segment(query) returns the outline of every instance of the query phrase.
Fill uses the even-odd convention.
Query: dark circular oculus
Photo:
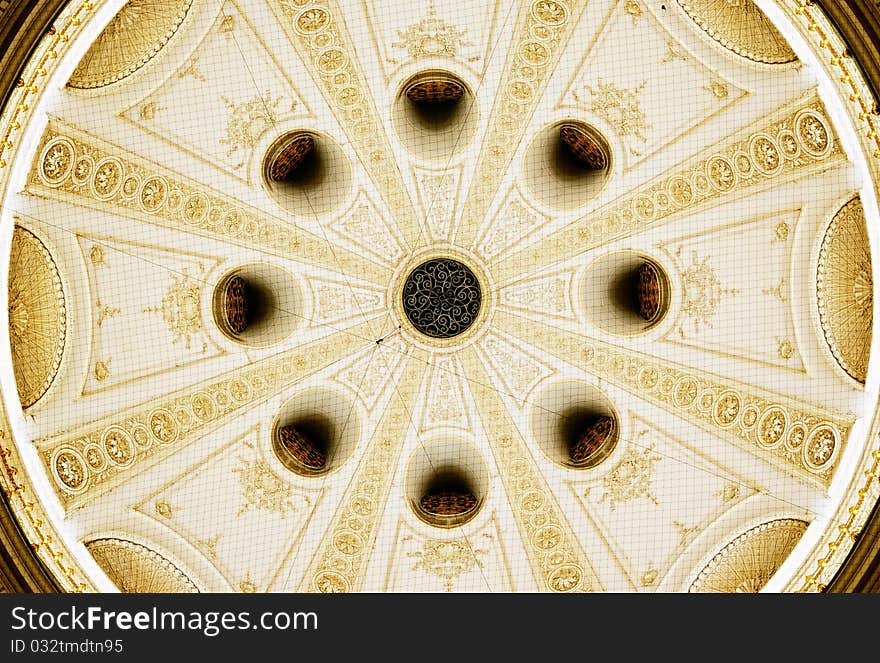
[[[482,300],[481,288],[476,276],[467,266],[453,259],[440,258],[427,261],[413,269],[407,277],[403,286],[402,299],[403,309],[410,323],[421,333],[432,338],[444,339],[458,336],[470,328],[478,316]]]

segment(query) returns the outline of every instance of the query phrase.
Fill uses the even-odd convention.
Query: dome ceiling
[[[868,98],[838,41],[818,9],[799,1],[527,0],[519,3],[304,0],[261,3],[133,0],[69,4],[26,71],[22,86],[0,120],[11,139],[0,153],[10,368],[0,377],[9,425],[3,420],[3,481],[31,540],[57,542],[44,551],[65,588],[134,591],[705,591],[814,590],[827,583],[875,498],[863,481],[877,472],[872,269],[878,171]]]

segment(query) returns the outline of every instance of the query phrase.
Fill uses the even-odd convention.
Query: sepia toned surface
[[[820,8],[796,0],[737,5],[722,2],[542,1],[449,9],[436,3],[291,2],[254,6],[150,3],[69,5],[55,22],[64,41],[44,41],[0,121],[9,136],[0,173],[8,280],[9,375],[4,376],[3,478],[10,505],[31,541],[52,541],[38,553],[61,588],[235,590],[642,591],[823,589],[840,567],[877,497],[876,383],[868,362],[874,308],[870,219],[876,220],[877,144],[873,99],[852,68],[828,90],[825,69],[852,67]],[[436,69],[461,78],[474,96],[476,126],[437,159],[411,145],[432,123],[395,124],[388,117],[415,73]],[[309,216],[271,192],[263,177],[263,159],[279,136],[298,130],[321,132],[340,145],[352,185],[330,192],[338,164],[330,151],[311,191],[322,210]],[[441,340],[414,322],[401,299],[408,274],[432,260],[455,261],[480,285],[476,306]],[[221,333],[211,314],[214,289],[232,269],[266,263],[276,271],[248,267],[268,293],[283,286],[285,321],[267,317],[274,331],[237,340]],[[480,510],[455,528],[432,527],[412,509],[410,468],[448,464],[467,477]],[[312,477],[292,472],[273,451],[273,421],[324,416],[330,442],[326,468]],[[608,142],[610,161],[600,179],[540,161],[563,120],[584,122]],[[602,401],[619,424],[615,446],[593,467],[567,465],[563,421]],[[632,289],[633,308],[609,286],[646,260],[668,276],[665,311]],[[56,61],[68,64],[66,86],[45,87]],[[141,23],[144,43],[119,39],[128,25]],[[27,331],[54,342],[29,344]]]

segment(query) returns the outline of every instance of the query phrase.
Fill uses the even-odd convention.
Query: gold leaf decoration
[[[780,519],[765,523],[750,529],[736,538],[715,555],[694,581],[688,591],[692,593],[755,593],[762,589],[790,554],[807,529],[808,523],[800,520],[790,519]]]
[[[48,250],[34,234],[18,226],[14,229],[10,261],[8,314],[14,374],[22,406],[26,408],[32,405],[45,394],[58,372],[64,349],[66,333],[66,306],[59,272]]]
[[[142,545],[121,539],[105,538],[88,542],[86,547],[98,564],[123,593],[199,593],[198,588],[178,567],[158,553]]]
[[[742,57],[758,62],[769,64],[783,64],[795,61],[797,57],[783,36],[768,18],[752,0],[676,0],[688,16],[715,41]]]
[[[147,64],[173,37],[188,13],[193,0],[129,0],[109,23],[92,45],[75,70],[68,83],[70,87],[82,89],[100,88],[122,80]]]
[[[820,251],[817,272],[817,291],[820,320],[826,341],[837,362],[851,377],[861,383],[865,383],[870,353],[873,321],[873,289],[872,266],[864,209],[860,198],[856,197],[841,208],[827,228]]]

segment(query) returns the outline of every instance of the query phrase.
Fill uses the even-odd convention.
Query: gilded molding
[[[110,21],[92,45],[72,74],[68,83],[69,87],[85,89],[101,88],[126,78],[149,63],[170,40],[174,36],[186,17],[193,0],[128,0]]]
[[[16,224],[12,241],[8,287],[8,303],[9,329],[14,373],[22,407],[27,408],[37,402],[47,391],[58,373],[64,351],[67,327],[65,298],[59,273],[54,260],[45,245],[31,232]]]
[[[163,556],[146,546],[123,539],[113,538],[104,538],[91,541],[85,544],[89,552],[98,564],[119,589],[122,593],[198,593],[199,590],[189,577],[174,564]]]
[[[498,392],[494,386],[473,347],[464,351],[463,363],[467,366],[467,377],[493,454],[536,582],[541,590],[557,592],[583,592],[602,591],[602,584],[546,481]]]
[[[191,386],[164,397],[68,432],[35,441],[58,496],[67,509],[76,508],[92,498],[99,488],[105,491],[123,481],[149,459],[197,439],[236,415],[240,414],[362,347],[372,335],[370,322],[366,322],[356,327],[258,361],[201,384]]]
[[[865,384],[870,353],[873,322],[873,271],[865,215],[860,196],[851,200],[838,211],[827,228],[820,249],[817,270],[817,297],[820,322],[826,342],[837,363],[856,381]]]
[[[750,529],[737,537],[718,552],[699,574],[687,590],[691,593],[758,593],[788,557],[810,524],[804,521],[791,519],[780,519],[764,523]]]
[[[809,588],[822,587],[824,582],[828,580],[828,573],[837,568],[841,560],[841,556],[851,544],[848,540],[856,535],[858,528],[856,522],[860,523],[864,520],[863,516],[874,502],[876,481],[877,464],[875,463],[873,470],[868,469],[868,478],[863,489],[859,490],[859,501],[853,503],[852,509],[856,510],[857,514],[854,520],[841,525],[841,539],[836,539],[832,542],[836,545],[830,551],[835,554],[821,560],[826,563],[819,565],[819,575],[814,578],[812,576],[808,578],[808,583],[813,583]],[[832,40],[830,47],[823,44],[822,48],[826,48],[834,54],[834,59],[840,59],[840,64],[834,62],[831,67],[840,67],[843,76],[847,76],[847,68],[852,68],[855,64],[854,60],[844,51],[837,49],[837,42]],[[868,104],[866,112],[861,118],[866,126],[859,126],[861,138],[865,141],[865,137],[861,134],[866,134],[869,141],[878,137],[876,131],[871,132],[871,124],[877,114],[871,114],[871,100],[867,99]],[[867,100],[863,97],[858,96],[850,100],[853,107],[857,104]],[[806,12],[813,11],[811,4],[801,3]],[[835,533],[831,532],[823,538],[834,538]],[[823,38],[817,30],[816,42]],[[855,491],[858,487],[854,481],[851,492]],[[845,504],[840,512],[845,514]],[[0,149],[6,149],[6,145],[0,145]],[[872,447],[868,447],[869,454]],[[871,465],[869,459],[867,466]],[[8,149],[13,149],[11,144]],[[843,83],[847,85],[847,79]],[[792,2],[788,4],[796,4]]]
[[[390,212],[394,217],[408,247],[413,250],[424,244],[424,234],[411,198],[405,186],[380,116],[376,110],[368,84],[360,68],[359,59],[342,18],[343,13],[334,0],[291,0],[271,3],[273,8],[281,12],[288,21],[281,21],[301,58],[324,95],[328,105],[349,137],[354,148]]]
[[[533,320],[528,328],[527,343],[564,361],[577,359],[579,368],[627,391],[638,398],[648,400],[723,439],[727,439],[753,453],[758,452],[800,478],[828,488],[855,417],[800,404],[750,386],[659,360],[578,334],[558,329]],[[495,318],[496,327],[515,336],[521,334],[523,318],[499,310]]]
[[[44,91],[48,74],[73,39],[79,34],[86,19],[95,8],[101,6],[101,1],[87,0],[68,7],[56,16],[62,0],[43,1],[28,9],[28,13],[18,11],[19,5],[10,5],[0,30],[1,46],[9,46],[8,50],[0,49],[0,77],[4,84],[0,90],[0,95],[8,95],[0,120],[0,196],[4,195],[8,185],[7,168],[17,152],[22,129],[31,119],[36,98]],[[33,553],[45,567],[53,580],[63,591],[78,592],[95,591],[95,586],[84,573],[67,547],[64,538],[54,526],[29,482],[23,484],[18,477],[24,477],[24,464],[15,443],[9,439],[10,426],[5,406],[0,406],[0,487],[26,538]],[[3,28],[16,25],[15,18],[21,21],[21,33],[9,35]],[[19,76],[17,86],[11,88],[15,76]],[[23,65],[20,74],[6,72],[15,72]]]
[[[383,284],[390,278],[390,273],[381,267],[341,248],[331,248],[325,240],[287,221],[271,217],[263,211],[249,207],[236,200],[59,121],[51,120],[36,153],[26,192],[36,196],[97,208],[115,214],[124,211],[133,218],[184,232],[194,233],[286,258],[324,267],[331,265],[357,276]]]
[[[383,515],[406,436],[411,424],[411,415],[419,389],[418,385],[428,370],[422,357],[409,356],[390,402],[374,430],[364,454],[340,504],[318,547],[298,591],[311,591],[325,593],[351,592],[359,590],[374,547],[376,534]]]
[[[861,65],[848,45],[829,21],[828,11],[811,0],[785,0],[784,6],[787,13],[795,20],[803,24],[804,30],[815,48],[823,50],[829,66],[834,75],[850,93],[848,99],[850,112],[859,118],[859,136],[873,172],[877,173],[878,165],[869,158],[880,160],[880,117],[876,98],[870,84],[877,90],[880,83],[874,75],[869,75],[870,83],[866,79]],[[856,541],[864,527],[871,529],[871,536],[861,536],[867,546],[875,541],[880,524],[876,509],[880,492],[880,438],[874,437],[870,456],[866,456],[864,475],[865,479],[856,490],[856,481],[849,492],[849,506],[840,510],[837,534],[828,536],[827,544],[810,558],[809,566],[805,566],[802,575],[792,580],[788,588],[800,592],[825,591],[839,569],[844,567]],[[860,35],[873,30],[876,23],[869,18],[864,26],[849,24],[846,29],[850,35],[854,29]],[[859,11],[866,12],[863,0],[850,0],[846,5],[861,5]],[[871,72],[877,72],[877,62],[870,62]],[[855,544],[860,556],[865,554],[861,544]],[[872,9],[867,11],[876,20],[877,11]],[[866,51],[861,47],[858,54],[865,57]],[[838,20],[842,16],[835,10]],[[823,4],[833,4],[823,0]]]
[[[752,0],[739,0],[735,3],[728,0],[678,0],[676,1],[697,26],[723,47],[744,58],[764,64],[784,64],[796,61],[797,56],[780,32]]]
[[[587,0],[534,0],[522,3],[517,23],[510,40],[510,50],[491,114],[491,118],[475,168],[473,182],[467,194],[459,222],[455,230],[455,242],[461,247],[472,247],[489,207],[519,145],[525,128],[533,114],[543,91],[561,56],[577,22],[577,17],[587,4]]]
[[[599,210],[573,222],[546,238],[500,261],[492,270],[497,280],[503,282],[520,274],[522,265],[540,265],[554,264],[573,258],[588,250],[634,234],[683,213],[691,213],[739,195],[789,180],[794,175],[801,176],[845,162],[846,157],[817,92],[813,91],[805,98],[785,106],[726,144],[707,150],[683,167],[677,167]]]

